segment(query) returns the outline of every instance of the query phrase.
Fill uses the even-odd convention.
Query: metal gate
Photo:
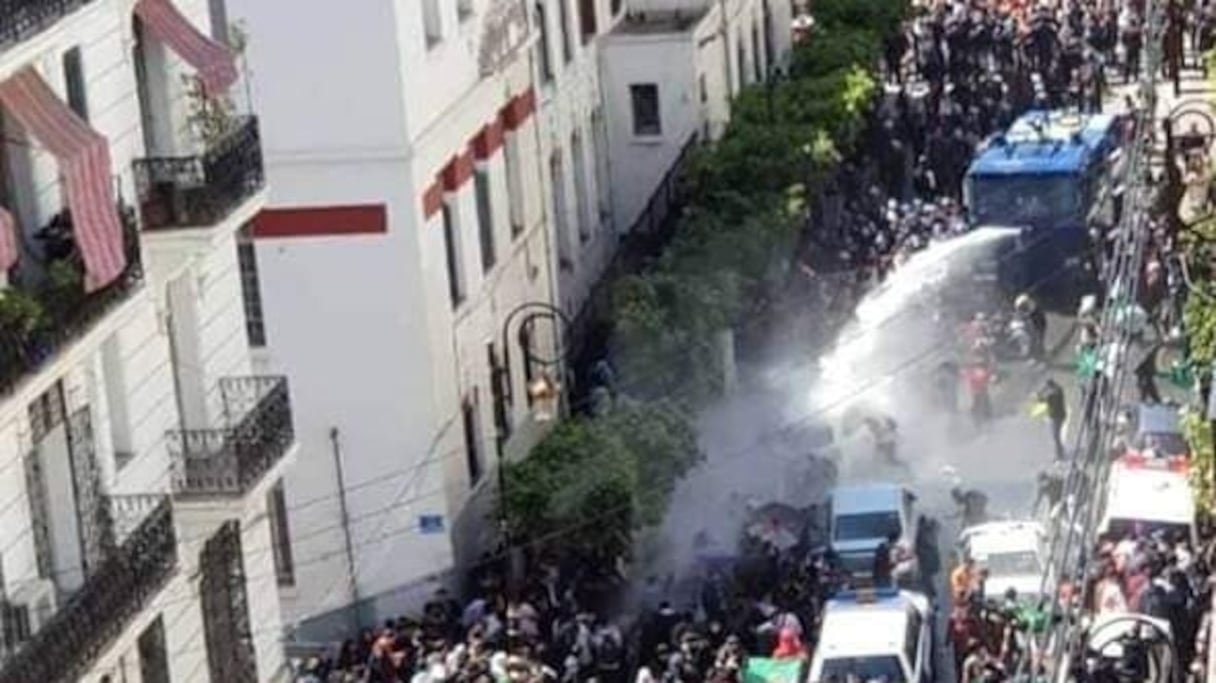
[[[233,520],[225,523],[215,535],[208,540],[200,554],[201,579],[200,590],[203,612],[205,639],[211,676],[211,680],[229,683],[257,683],[256,659],[251,631],[241,544],[239,523]]]

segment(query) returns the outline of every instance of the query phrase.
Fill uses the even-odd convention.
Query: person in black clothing
[[[1038,400],[1046,404],[1048,417],[1050,422],[1051,435],[1057,459],[1062,460],[1067,456],[1063,442],[1063,428],[1067,415],[1066,403],[1063,390],[1053,379],[1048,378],[1038,393]]]
[[[890,539],[885,540],[876,548],[872,571],[874,584],[880,586],[885,586],[891,583],[893,570],[891,558],[891,551],[894,543],[894,539]]]

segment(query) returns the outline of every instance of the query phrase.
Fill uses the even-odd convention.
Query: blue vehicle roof
[[[873,512],[897,511],[901,508],[904,489],[897,484],[869,484],[864,485],[836,487],[831,494],[834,515],[861,514]]]
[[[1084,115],[1068,112],[1035,110],[1027,113],[1017,119],[1006,132],[991,137],[973,160],[967,176],[988,176],[1078,174],[1085,170],[1094,156],[1107,153],[1109,133],[1116,122],[1115,116],[1103,114]]]

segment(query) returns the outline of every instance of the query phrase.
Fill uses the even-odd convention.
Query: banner
[[[784,658],[780,659],[751,657],[747,660],[742,683],[798,683],[802,672],[803,662],[802,658]]]

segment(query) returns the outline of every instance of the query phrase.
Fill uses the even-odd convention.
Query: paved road
[[[929,408],[923,391],[939,345],[916,315],[902,315],[916,320],[880,325],[867,332],[874,357],[865,359],[865,367],[846,380],[848,401],[870,401],[882,406],[901,424],[901,452],[910,467],[897,469],[876,463],[869,444],[860,438],[845,444],[841,478],[850,481],[901,481],[917,492],[922,513],[939,520],[942,566],[948,566],[953,542],[960,531],[949,489],[957,483],[986,492],[991,514],[1013,518],[1028,517],[1036,491],[1035,474],[1051,464],[1054,454],[1045,420],[1028,417],[1025,408],[1030,397],[1049,374],[1063,386],[1071,409],[1075,414],[1079,387],[1072,370],[1073,320],[1065,314],[1050,318],[1048,346],[1056,352],[1047,366],[1010,365],[994,395],[998,416],[983,429],[976,429],[965,415],[945,415]],[[825,406],[816,396],[824,384],[815,350],[793,348],[777,359],[768,358],[765,370],[745,369],[740,388],[707,411],[700,420],[700,436],[708,460],[678,486],[666,523],[642,544],[637,576],[670,575],[676,586],[688,588],[694,565],[693,538],[703,531],[719,549],[729,553],[737,541],[748,501],[781,501],[800,506],[822,501],[833,483],[805,457],[814,446],[814,425],[837,424],[838,405]],[[1196,74],[1188,73],[1183,100],[1201,96],[1205,89]],[[938,680],[952,683],[955,679],[949,656],[939,652]],[[1178,101],[1163,87],[1160,111],[1167,112]],[[1111,100],[1120,99],[1127,88],[1115,88]]]

